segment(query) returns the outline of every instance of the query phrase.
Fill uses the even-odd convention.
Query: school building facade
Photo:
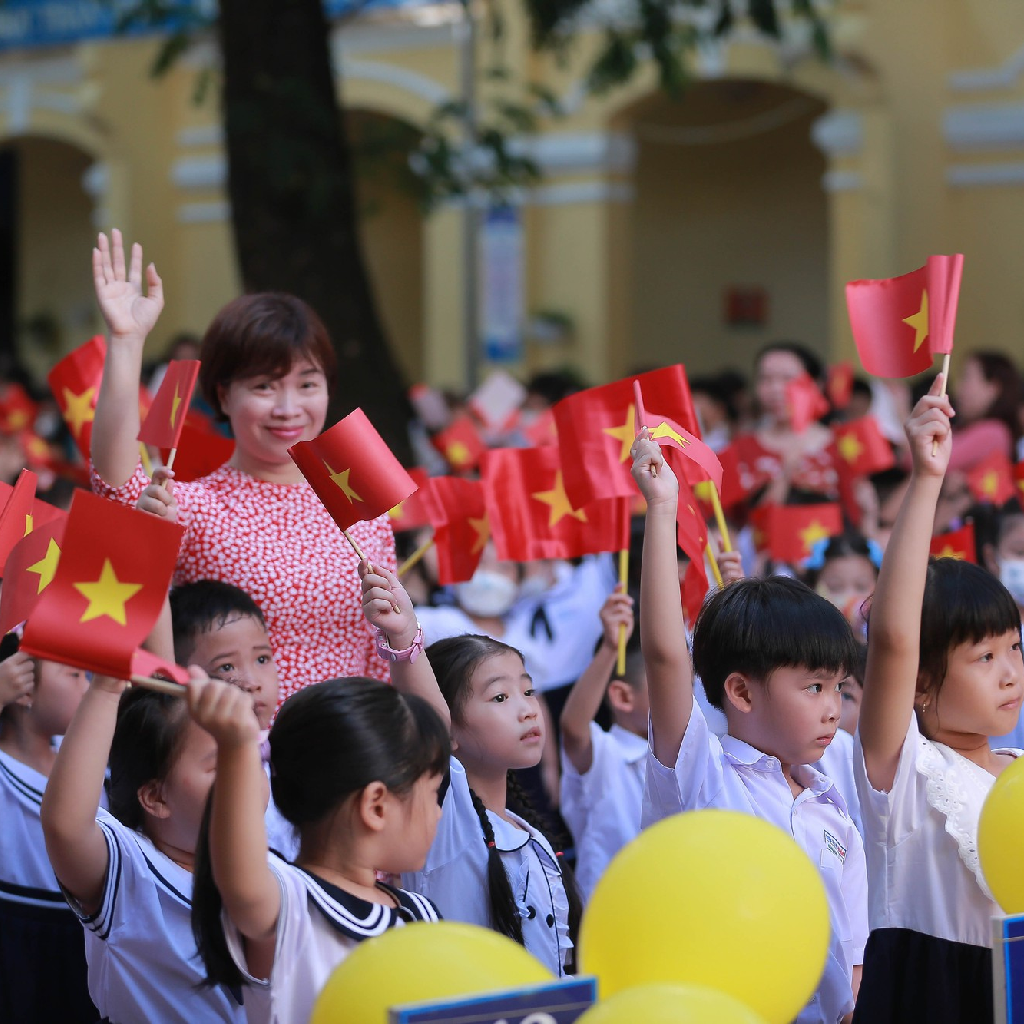
[[[541,183],[513,199],[511,216],[483,228],[483,248],[494,262],[480,274],[487,330],[505,331],[500,356],[514,372],[574,364],[594,383],[645,365],[683,360],[694,373],[731,365],[747,371],[757,347],[775,337],[799,338],[831,359],[853,355],[843,296],[846,280],[909,272],[933,252],[964,251],[966,258],[957,334],[960,348],[995,347],[1020,357],[1024,304],[1018,281],[1024,261],[1024,5],[959,0],[838,0],[833,21],[834,63],[823,65],[799,23],[788,24],[781,44],[769,45],[741,26],[727,41],[700,49],[695,81],[678,102],[660,94],[650,68],[607,96],[587,96],[578,83],[597,34],[585,28],[568,67],[531,52],[522,11],[505,0],[504,60],[522,78],[540,81],[559,98],[564,113],[522,144],[544,171]],[[0,15],[0,307],[10,314],[22,358],[39,373],[99,327],[88,259],[95,231],[115,225],[143,245],[164,279],[167,307],[153,341],[154,353],[178,330],[202,331],[214,311],[238,291],[224,191],[225,171],[215,84],[204,103],[194,102],[197,75],[218,65],[214,41],[201,41],[162,79],[147,75],[158,40],[115,37],[96,21],[94,0],[8,0]],[[396,190],[365,205],[364,240],[383,315],[407,379],[459,387],[466,381],[461,206],[452,203],[425,217],[412,197]],[[439,104],[459,96],[463,29],[460,4],[419,4],[362,15],[335,29],[333,44],[344,103],[361,118],[421,128]]]

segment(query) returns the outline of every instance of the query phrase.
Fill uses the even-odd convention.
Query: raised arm
[[[44,794],[40,814],[49,859],[57,877],[86,913],[94,913],[101,904],[109,854],[103,833],[96,820],[110,748],[116,723],[118,705],[125,683],[97,676],[83,697],[62,742]]]
[[[688,724],[693,702],[693,675],[682,614],[677,563],[676,521],[678,498],[678,483],[661,450],[645,430],[634,443],[632,473],[647,503],[641,572],[640,637],[648,683],[654,754],[666,766],[674,765]]]
[[[632,634],[634,626],[633,599],[621,590],[621,584],[605,601],[600,613],[603,630],[601,642],[593,658],[572,688],[563,708],[560,719],[562,746],[569,761],[579,774],[585,774],[591,767],[593,754],[590,725],[599,707],[616,662],[620,626],[625,627],[627,640]]]
[[[134,473],[139,458],[137,437],[139,429],[138,395],[145,338],[155,324],[163,306],[162,283],[152,263],[146,269],[148,296],[142,293],[142,248],[137,244],[132,246],[130,266],[126,268],[124,248],[120,232],[115,229],[109,242],[102,232],[91,255],[97,299],[108,327],[109,338],[101,385],[96,405],[91,442],[91,456],[97,472],[106,483],[114,487],[123,485]]]
[[[364,613],[370,625],[383,631],[392,650],[399,651],[408,649],[414,642],[419,628],[413,604],[396,573],[385,567],[362,561],[358,568],[362,588]],[[402,660],[391,664],[391,680],[401,692],[415,694],[427,700],[435,709],[445,724],[450,727],[451,714],[439,688],[428,658],[420,656],[414,661]]]
[[[919,661],[920,621],[935,509],[952,445],[949,417],[954,413],[947,397],[940,396],[941,376],[914,409],[905,427],[913,461],[911,483],[896,519],[883,560],[871,606],[867,663],[859,726],[868,779],[875,790],[886,791],[892,786],[906,734],[914,711]]]

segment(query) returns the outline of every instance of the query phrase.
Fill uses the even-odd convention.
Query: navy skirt
[[[871,931],[865,950],[863,974],[854,1016],[855,1024],[977,1024],[992,1024],[994,1019],[993,996],[992,953],[990,948],[945,940],[906,929],[889,928]]]

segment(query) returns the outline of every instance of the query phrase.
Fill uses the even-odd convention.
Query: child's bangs
[[[922,610],[922,648],[927,644],[947,651],[959,644],[980,642],[989,637],[1000,636],[1012,631],[1020,634],[1021,626],[1020,612],[1012,596],[999,580],[985,569],[965,561],[948,558],[930,560]]]

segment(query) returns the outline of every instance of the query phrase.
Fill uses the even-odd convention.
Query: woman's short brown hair
[[[223,307],[210,323],[201,343],[199,383],[204,397],[221,421],[227,420],[220,405],[219,390],[235,381],[265,375],[274,377],[287,374],[296,358],[307,358],[319,367],[326,377],[329,392],[334,391],[336,356],[325,326],[313,309],[297,296],[281,293],[268,292],[240,296]]]

